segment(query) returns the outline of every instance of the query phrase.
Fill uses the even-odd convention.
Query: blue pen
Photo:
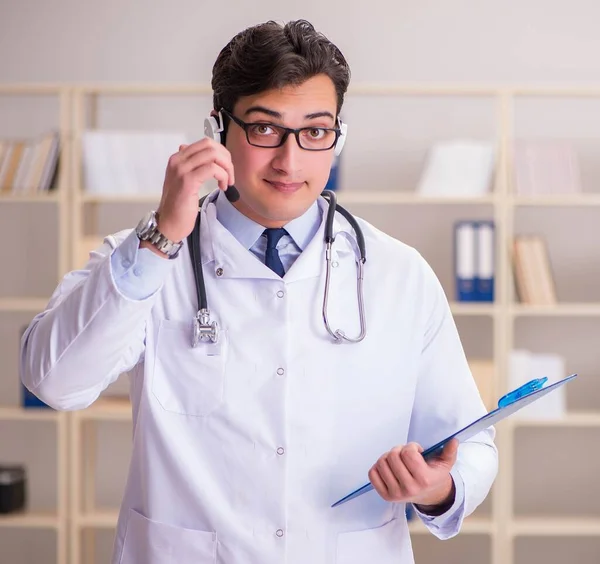
[[[510,392],[499,399],[498,404],[498,408],[503,408],[511,404],[517,400],[529,394],[542,388],[545,383],[548,379],[546,376],[542,378],[535,379],[528,382],[514,391]]]

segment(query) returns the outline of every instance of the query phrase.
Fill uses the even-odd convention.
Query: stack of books
[[[0,194],[24,195],[45,192],[53,188],[56,182],[60,149],[60,137],[58,132],[51,132],[35,138],[0,139]]]
[[[568,141],[548,140],[518,140],[514,146],[515,193],[522,196],[559,195],[577,194],[582,192],[581,174],[578,156],[573,146]]]
[[[513,261],[515,285],[519,301],[524,304],[531,305],[553,305],[557,303],[556,290],[547,248],[543,237],[539,235],[519,235],[514,238],[513,247]]]

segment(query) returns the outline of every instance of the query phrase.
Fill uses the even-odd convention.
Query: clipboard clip
[[[518,388],[501,397],[498,402],[498,408],[503,408],[508,406],[523,397],[542,388],[548,378],[546,377],[535,379],[530,381]]]

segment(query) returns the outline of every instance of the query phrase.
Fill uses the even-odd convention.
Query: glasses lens
[[[269,124],[254,124],[248,127],[247,132],[248,140],[250,144],[262,147],[275,147],[279,145],[284,134],[284,130],[276,126]]]
[[[299,137],[301,147],[308,150],[325,150],[330,148],[334,145],[336,138],[335,131],[323,128],[309,128],[301,130]]]

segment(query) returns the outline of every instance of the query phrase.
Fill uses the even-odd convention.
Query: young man
[[[221,51],[213,70],[214,116],[224,127],[220,141],[208,137],[182,148],[169,159],[156,224],[109,236],[84,269],[65,276],[45,311],[34,319],[22,341],[21,370],[23,383],[48,404],[63,410],[86,408],[123,372],[130,371],[134,427],[132,461],[117,528],[113,562],[123,564],[195,563],[248,564],[410,563],[414,561],[404,512],[409,502],[432,533],[443,539],[458,534],[463,519],[485,499],[497,472],[497,454],[491,429],[458,446],[451,442],[438,458],[426,461],[419,452],[486,412],[469,369],[443,290],[430,267],[416,251],[358,219],[365,241],[364,299],[367,333],[359,342],[337,342],[325,327],[322,310],[326,276],[324,232],[327,204],[321,196],[342,131],[338,118],[351,73],[341,52],[306,21],[281,25],[271,22],[242,31]],[[327,321],[352,339],[361,332],[357,290],[356,235],[346,220],[336,215]],[[199,266],[203,267],[209,311],[219,325],[218,341],[201,340],[192,346],[193,319],[200,307],[187,240],[198,217],[198,188],[213,177],[220,187],[202,204]],[[369,480],[376,490],[333,508],[332,504]],[[233,203],[225,196],[234,184],[240,197]]]

